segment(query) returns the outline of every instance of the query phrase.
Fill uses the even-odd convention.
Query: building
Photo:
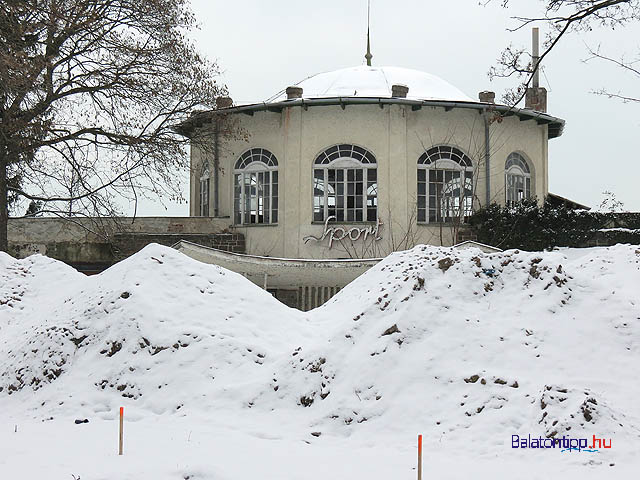
[[[382,257],[393,251],[419,244],[452,245],[465,240],[465,221],[474,209],[491,202],[506,203],[535,195],[541,202],[548,193],[548,141],[561,135],[565,122],[546,113],[546,91],[535,84],[528,92],[524,110],[495,104],[493,92],[481,92],[477,101],[434,75],[404,68],[360,66],[315,75],[258,104],[234,105],[228,97],[221,100],[216,110],[196,113],[179,130],[192,138],[192,168],[190,188],[191,216],[203,216],[226,222],[230,231],[244,234],[247,254],[294,259],[337,259]],[[229,132],[241,132],[230,139]]]
[[[16,256],[37,252],[48,254],[94,273],[152,241],[172,246],[197,260],[217,264],[241,274],[291,306],[307,310],[323,304],[341,288],[390,253],[422,244],[478,248],[491,253],[495,248],[471,242],[465,222],[475,209],[493,202],[504,204],[535,196],[541,203],[546,197],[565,204],[570,200],[548,194],[548,141],[562,135],[564,121],[547,113],[547,91],[539,86],[536,72],[526,93],[524,109],[495,104],[495,93],[482,90],[475,100],[435,75],[404,68],[371,66],[371,54],[366,52],[367,65],[318,74],[289,87],[262,103],[237,105],[228,97],[219,98],[215,110],[195,113],[176,129],[191,140],[190,217],[121,219],[82,219],[69,228],[62,219],[15,219],[10,222],[10,240]],[[534,28],[534,68],[537,72],[537,32]],[[92,220],[100,220],[100,235],[92,225]]]

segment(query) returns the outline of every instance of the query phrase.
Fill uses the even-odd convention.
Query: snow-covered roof
[[[434,75],[416,70],[392,66],[382,67],[357,66],[318,74],[310,77],[294,85],[304,88],[302,99],[345,97],[361,97],[392,98],[392,86],[397,84],[409,87],[407,98],[421,100],[441,100],[467,102],[475,101],[444,80]],[[269,98],[266,103],[273,103],[286,100],[286,94],[284,90]]]

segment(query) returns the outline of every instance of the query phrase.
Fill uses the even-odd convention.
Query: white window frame
[[[246,151],[237,159],[233,173],[233,185],[232,189],[233,203],[233,223],[240,226],[271,225],[278,223],[278,183],[278,163],[276,157],[266,149],[258,148],[253,148]],[[264,193],[264,186],[268,186],[266,195],[251,196],[247,202],[246,189],[251,185],[253,178],[257,179],[263,177],[262,189]],[[240,188],[239,197],[236,197],[236,191],[239,179]],[[256,215],[252,215],[254,200]],[[258,219],[262,210],[262,222]],[[247,211],[247,205],[249,205],[249,211]],[[239,222],[237,217],[239,213]]]
[[[431,223],[450,223],[458,216],[461,207],[465,210],[460,220],[464,223],[473,212],[474,188],[473,180],[474,162],[464,151],[457,147],[449,145],[435,145],[424,152],[418,159],[417,171],[417,207],[418,213],[417,217],[418,223],[426,224]],[[431,171],[442,172],[443,180],[441,185],[446,186],[445,179],[448,172],[459,174],[460,192],[457,205],[449,206],[442,205],[444,198],[456,198],[451,196],[440,196],[441,206],[435,205],[435,221],[430,219],[432,209],[430,202],[432,196],[430,192],[431,178]],[[420,193],[420,182],[424,184],[425,193]],[[424,171],[424,183],[420,180],[420,171]],[[421,208],[421,197],[424,198],[424,208]],[[471,190],[470,195],[465,195],[465,190]],[[422,219],[420,210],[424,210],[424,216]],[[436,190],[441,182],[436,182]],[[448,215],[453,211],[455,215]],[[436,192],[436,201],[438,197]]]
[[[531,197],[531,170],[527,158],[519,152],[512,152],[507,158],[505,165],[505,201],[507,205],[516,203]],[[524,189],[517,191],[515,189],[519,179]]]
[[[375,223],[378,218],[378,191],[377,164],[375,156],[366,148],[350,144],[338,144],[327,148],[315,158],[313,167],[312,180],[312,216],[313,222],[323,222],[332,216],[336,216],[335,221],[342,223]],[[358,183],[362,183],[362,205],[349,208],[348,199],[353,198],[358,194],[349,194],[349,187],[351,183],[356,191]],[[339,181],[342,185],[342,207],[338,209],[338,193],[334,190],[333,195],[330,194],[329,171],[335,171],[334,182],[337,188]],[[320,197],[315,194],[318,173],[321,173],[324,187],[324,196]],[[349,171],[361,172],[362,180],[349,180]],[[330,207],[337,214],[340,209],[343,217],[329,213]],[[374,218],[369,218],[369,209],[374,210]],[[375,172],[375,179],[370,179],[369,171]],[[318,218],[316,214],[321,207],[322,217]],[[349,219],[350,211],[354,212],[353,218]],[[334,201],[333,205],[329,205],[330,197]],[[341,172],[342,180],[338,181],[339,172]],[[356,219],[359,212],[362,219]],[[321,197],[322,203],[318,202]]]
[[[199,216],[205,217],[209,216],[210,187],[210,178],[209,169],[207,167],[200,178],[199,185]]]

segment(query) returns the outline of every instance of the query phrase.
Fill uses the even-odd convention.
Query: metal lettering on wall
[[[355,227],[348,229],[344,227],[330,227],[328,223],[332,220],[336,220],[336,216],[329,216],[324,223],[324,230],[321,237],[307,236],[303,238],[304,244],[311,240],[318,242],[322,242],[325,238],[329,238],[328,247],[332,248],[333,242],[348,239],[354,242],[362,238],[365,242],[369,235],[373,236],[375,241],[381,240],[380,231],[380,227],[384,224],[378,218],[375,225],[361,228]]]

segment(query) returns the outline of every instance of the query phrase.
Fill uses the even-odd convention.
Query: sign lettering
[[[372,236],[375,242],[381,240],[380,231],[382,225],[383,225],[382,221],[378,218],[375,225],[364,227],[363,228],[353,227],[348,229],[340,226],[332,227],[329,226],[329,221],[336,220],[336,216],[330,216],[325,220],[323,233],[320,237],[312,236],[307,236],[303,238],[305,244],[309,241],[322,242],[325,238],[329,238],[328,247],[332,248],[334,241],[340,241],[346,238],[354,242],[361,238],[365,241],[370,236]]]

